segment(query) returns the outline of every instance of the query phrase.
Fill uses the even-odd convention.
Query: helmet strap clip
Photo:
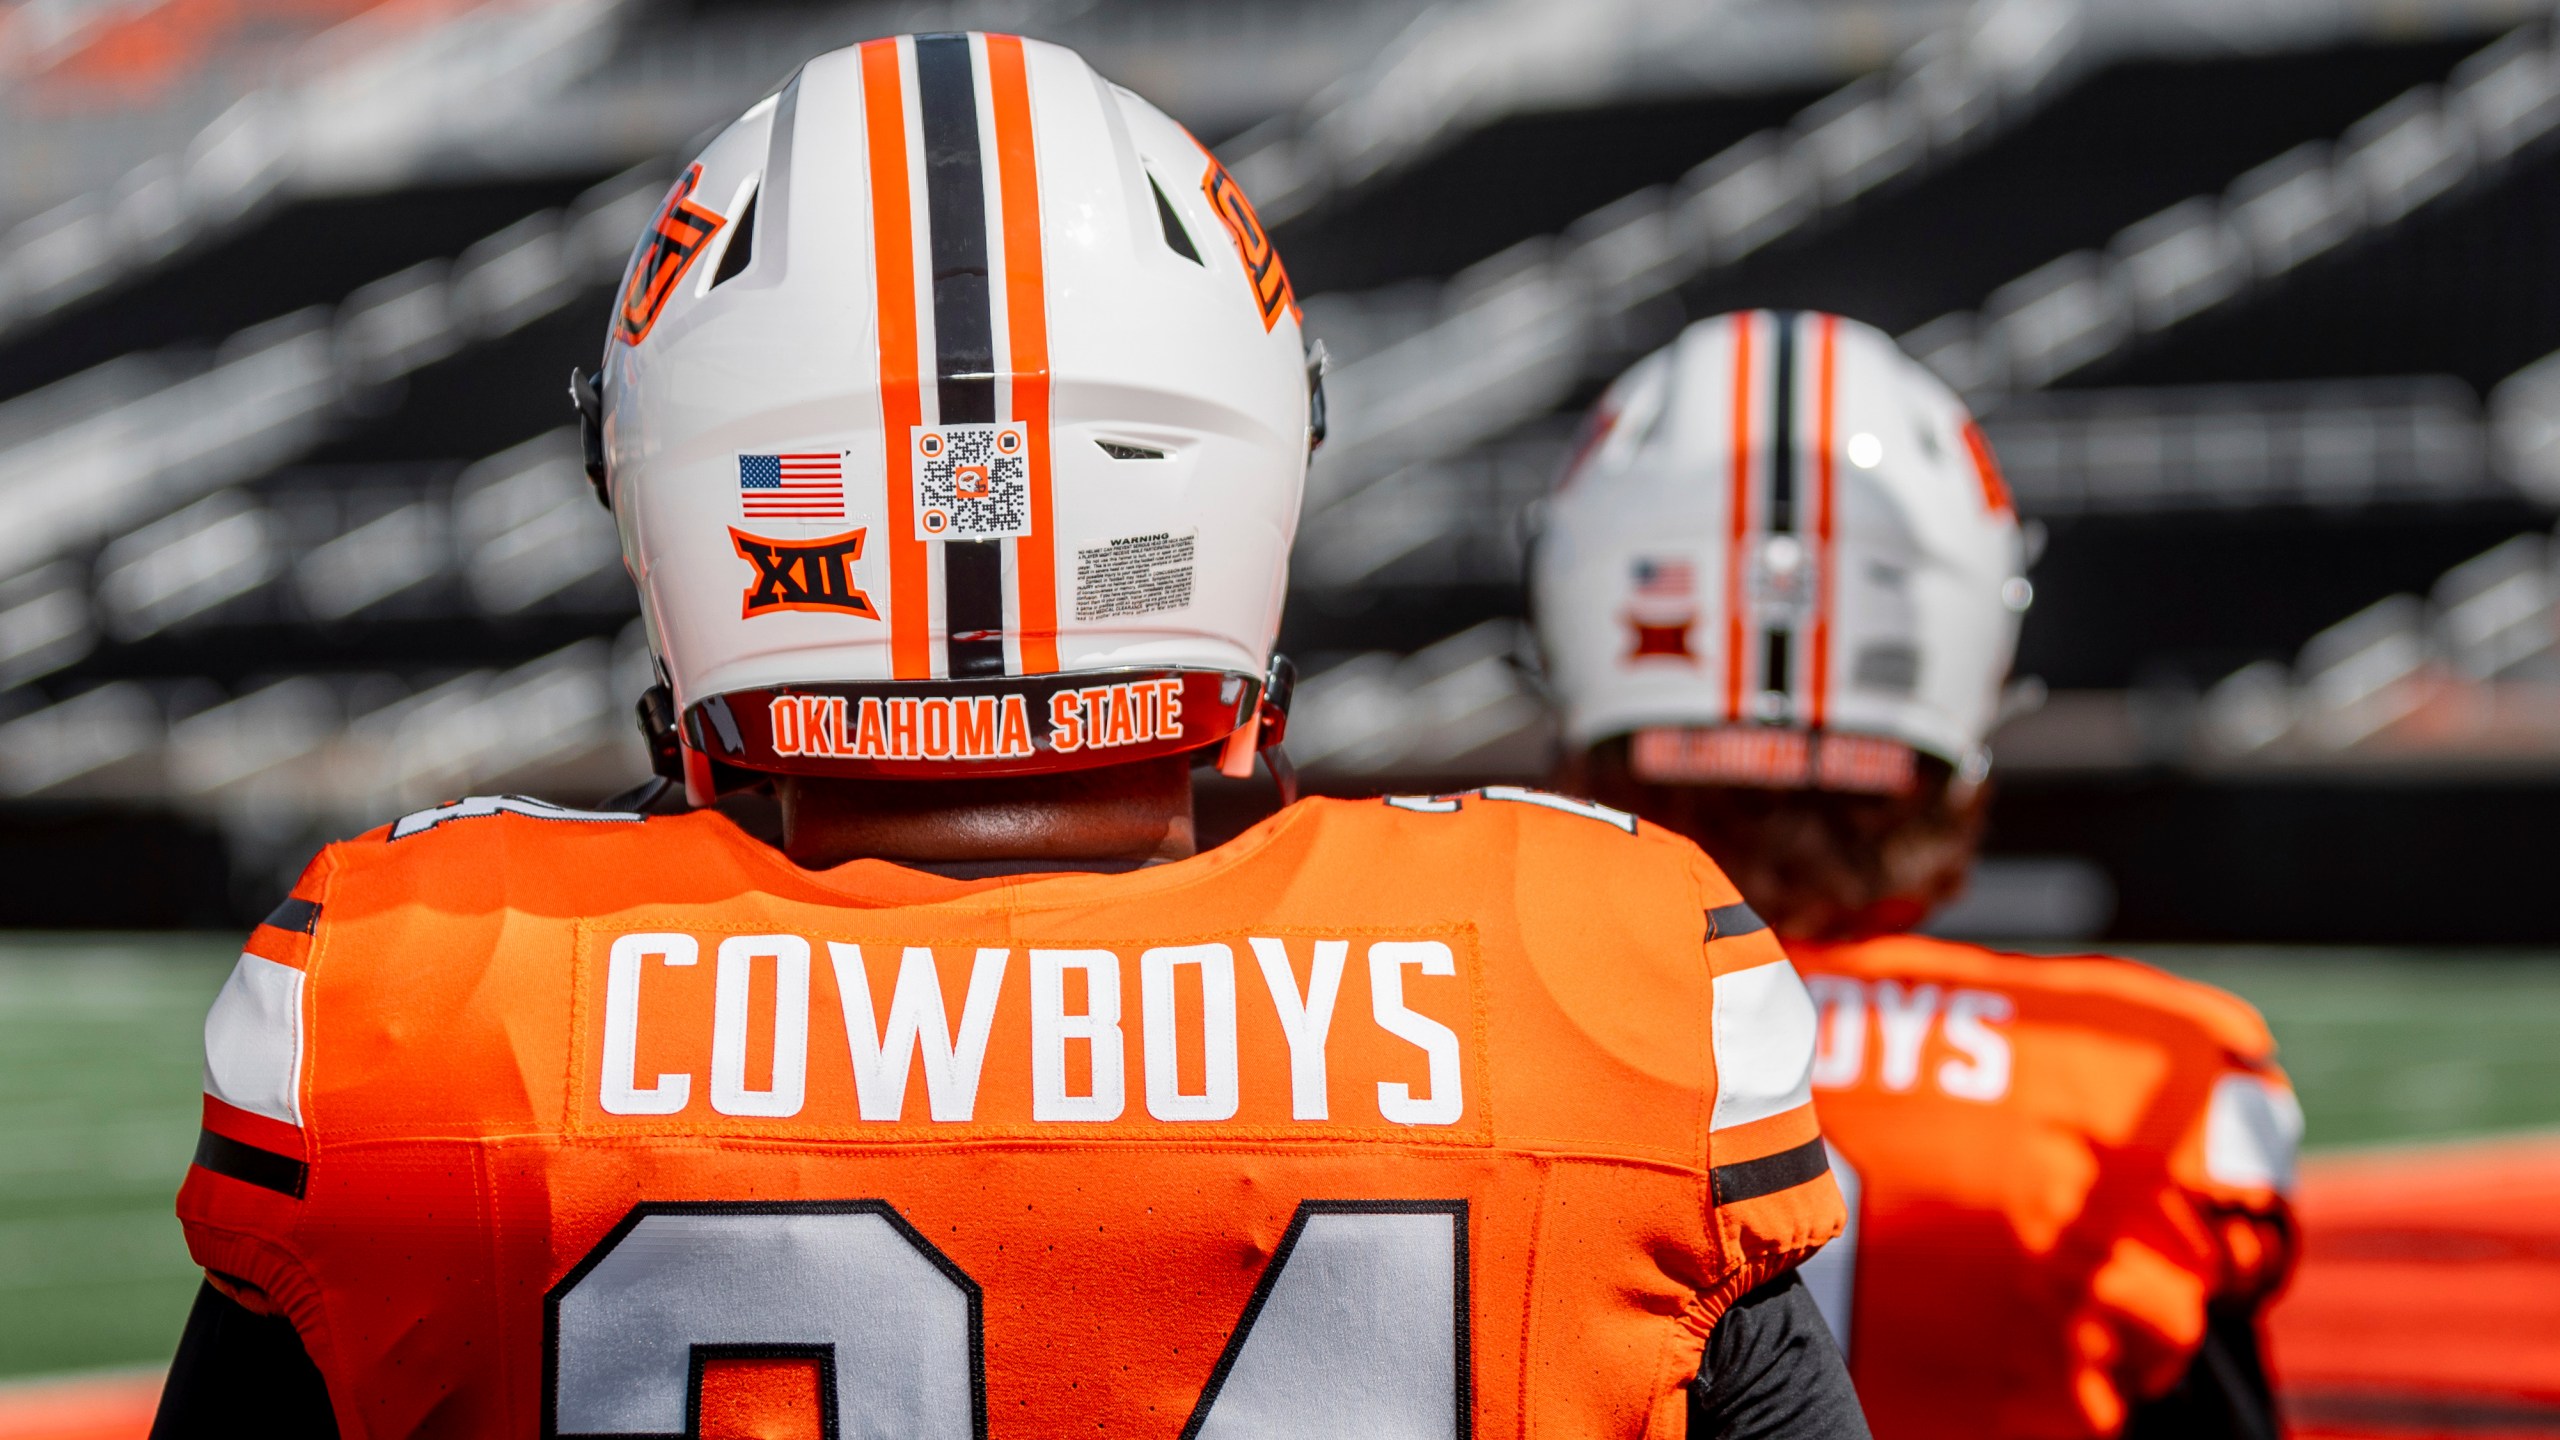
[[[1272,655],[1253,715],[1228,736],[1222,747],[1216,769],[1230,778],[1250,778],[1258,756],[1274,778],[1284,807],[1298,799],[1299,787],[1296,769],[1282,748],[1296,681],[1295,665],[1284,654]]]
[[[685,765],[671,689],[663,683],[650,686],[636,706],[638,722],[654,773],[674,784],[682,784],[685,777]]]

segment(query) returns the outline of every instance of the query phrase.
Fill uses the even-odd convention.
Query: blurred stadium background
[[[1347,793],[1537,778],[1551,746],[1524,648],[1519,512],[1549,481],[1581,404],[1688,320],[1744,304],[1833,308],[1884,325],[1972,398],[2041,548],[2013,715],[2000,734],[1991,860],[1944,929],[2058,947],[2103,941],[2235,988],[2271,1013],[2311,1113],[2313,1260],[2277,1347],[2304,1433],[2560,1434],[2560,1162],[2534,1143],[2353,1151],[2560,1125],[2560,259],[2560,46],[2549,7],[2512,0],[826,0],[17,0],[0,12],[0,817],[0,1368],[8,1377],[164,1358],[193,1283],[166,1206],[195,1126],[196,1026],[231,949],[317,844],[455,794],[507,790],[588,803],[644,773],[631,711],[646,670],[610,524],[579,473],[562,380],[599,353],[613,279],[687,148],[821,49],[894,30],[993,27],[1064,41],[1192,126],[1260,203],[1333,366],[1333,434],[1313,473],[1284,643],[1305,672],[1291,745],[1316,788]],[[0,1433],[132,1431],[133,1383],[0,1392]],[[1205,810],[1231,829],[1270,803],[1262,785],[1212,787]]]

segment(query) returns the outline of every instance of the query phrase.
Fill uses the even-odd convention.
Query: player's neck
[[[805,868],[828,868],[861,858],[930,863],[1027,860],[1092,861],[1179,859],[1195,852],[1189,758],[1171,757],[1086,771],[985,780],[879,781],[784,776],[778,783],[786,854]]]

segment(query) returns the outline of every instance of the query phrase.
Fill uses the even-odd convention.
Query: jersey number
[[[700,1434],[705,1367],[715,1360],[768,1358],[816,1362],[821,1433],[828,1437],[982,1440],[988,1435],[981,1292],[977,1283],[883,1201],[643,1204],[626,1217],[546,1297],[545,1435],[667,1439]],[[1472,1429],[1465,1201],[1303,1201],[1252,1295],[1182,1433],[1183,1440],[1233,1440],[1360,1435],[1392,1440],[1466,1440]]]

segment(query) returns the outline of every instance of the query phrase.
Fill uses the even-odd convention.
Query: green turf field
[[[2329,948],[2136,946],[2137,957],[2233,991],[2255,1003],[2267,1017],[2306,1110],[2308,1147],[2324,1148],[2560,1125],[2560,953],[2364,950]]]
[[[233,938],[135,939],[0,937],[0,1376],[158,1360],[170,1351],[195,1284],[169,1205],[197,1133],[201,1017],[237,950]],[[2144,958],[2240,992],[2268,1012],[2303,1097],[2315,1148],[2560,1124],[2560,954],[2425,953],[2287,948],[2139,947]]]
[[[18,938],[0,941],[0,1376],[165,1358],[197,1285],[171,1212],[171,1199],[198,1132],[202,1017],[238,951],[236,938],[98,939]]]

